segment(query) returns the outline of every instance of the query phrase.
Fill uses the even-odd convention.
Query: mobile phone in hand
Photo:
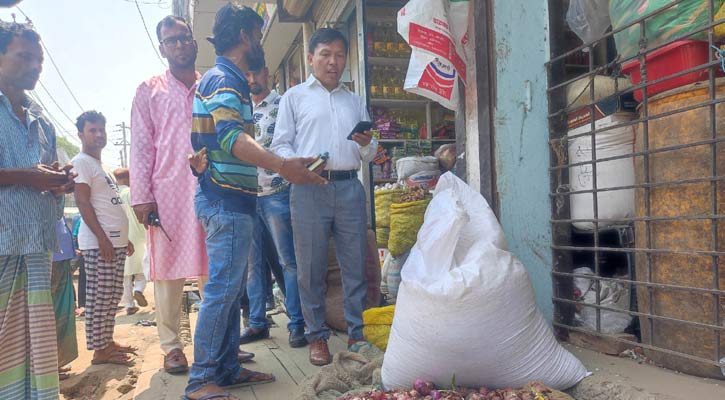
[[[317,158],[313,162],[308,165],[308,170],[313,171],[320,167],[324,162],[326,162],[329,157],[329,153],[325,152],[317,156]]]
[[[353,140],[352,136],[356,133],[363,133],[363,132],[371,129],[373,125],[372,122],[368,121],[360,121],[353,129],[351,133],[348,135],[347,140]]]

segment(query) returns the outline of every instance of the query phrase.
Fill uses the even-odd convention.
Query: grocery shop
[[[401,24],[403,1],[281,1],[253,4],[267,21],[263,43],[276,88],[281,92],[303,81],[310,71],[305,60],[306,44],[315,28],[330,26],[343,31],[351,43],[344,81],[350,89],[367,100],[380,144],[378,158],[361,175],[368,192],[370,228],[374,230],[384,268],[382,276],[386,302],[395,303],[401,273],[432,198],[427,191],[449,169],[486,200],[502,229],[510,251],[523,263],[533,286],[535,304],[560,339],[610,354],[636,349],[652,363],[694,375],[722,379],[725,355],[722,339],[725,296],[722,263],[724,176],[720,112],[723,65],[723,1],[715,0],[494,1],[469,3],[463,20],[451,10],[458,1],[448,1],[450,32],[463,65],[452,58],[439,67],[440,77],[454,78],[437,82],[438,93],[425,93],[422,79],[430,62],[416,63],[410,30]],[[221,1],[200,1],[193,12],[195,33],[202,36]],[[205,49],[200,45],[200,61],[213,59]]]

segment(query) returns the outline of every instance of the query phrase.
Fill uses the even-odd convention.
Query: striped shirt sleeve
[[[250,101],[242,96],[235,88],[221,86],[208,96],[202,96],[201,99],[207,111],[211,114],[215,127],[218,142],[222,150],[232,155],[232,147],[238,136],[243,133],[253,135],[253,128],[252,109]]]

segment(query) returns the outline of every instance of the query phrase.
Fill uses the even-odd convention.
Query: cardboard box
[[[634,99],[633,93],[629,93],[622,95],[616,95],[610,96],[598,102],[594,106],[594,111],[595,121],[614,114],[623,112],[630,113],[635,113],[639,103]],[[591,123],[591,106],[585,106],[576,110],[569,112],[567,116],[567,124],[569,130],[584,126]]]

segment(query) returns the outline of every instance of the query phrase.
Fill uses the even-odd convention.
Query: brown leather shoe
[[[323,339],[319,339],[310,343],[310,353],[309,357],[311,364],[318,366],[323,366],[331,363],[331,355],[328,348],[327,341]]]
[[[185,355],[181,349],[174,349],[170,352],[164,358],[164,368],[166,372],[171,374],[184,373],[188,371],[188,362]]]

